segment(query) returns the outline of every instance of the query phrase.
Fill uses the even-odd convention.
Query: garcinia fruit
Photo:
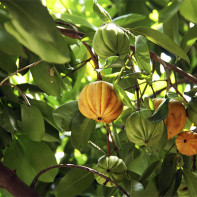
[[[197,96],[193,96],[195,97],[192,97],[188,104],[186,111],[187,115],[187,116],[192,123],[194,123],[194,125],[197,125]]]
[[[170,139],[177,135],[177,134],[181,132],[185,125],[186,121],[186,113],[185,106],[180,102],[176,100],[173,100],[169,102],[168,107],[168,114],[166,118],[165,117],[164,122],[166,126],[168,135],[168,139]],[[164,99],[160,98],[157,98],[153,100],[154,105],[156,110],[157,108]]]
[[[130,141],[136,144],[136,145],[143,146],[141,145],[151,146],[160,140],[164,130],[164,125],[163,121],[157,122],[152,122],[147,119],[154,113],[150,110],[145,109],[143,110],[137,111],[133,113],[127,118],[126,125],[126,133]]]
[[[105,60],[106,59],[111,56],[118,56],[122,59],[128,55],[130,48],[130,41],[128,35],[118,26],[112,23],[110,23],[100,27],[96,32],[93,39],[93,48],[96,54],[101,58]]]
[[[118,118],[118,117],[122,112],[123,108],[123,104],[119,97],[117,95],[113,87],[113,85],[107,82],[101,81],[97,81],[89,84],[84,87],[79,96],[78,102],[78,106],[81,113],[88,118],[96,120],[98,122],[105,123],[109,123],[113,121]]]
[[[127,168],[125,164],[122,159],[120,159],[116,156],[102,156],[98,161],[97,165],[96,166],[96,171],[100,172],[101,173],[112,180],[113,181],[118,184],[118,183],[122,183],[121,182],[126,175]],[[115,186],[112,182],[108,181],[106,181],[106,179],[96,174],[95,173],[95,178],[98,183],[102,185],[104,184],[105,185],[108,187],[112,187]]]

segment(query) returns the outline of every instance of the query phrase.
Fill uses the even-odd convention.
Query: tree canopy
[[[197,152],[197,101],[196,97],[197,48],[196,44],[197,34],[197,5],[196,0],[55,0],[0,0],[0,154],[0,197],[23,196],[44,196],[48,197],[77,196],[179,196],[197,196],[196,156]],[[100,117],[106,108],[107,120]],[[85,95],[79,96],[86,86]],[[89,86],[94,81],[93,87]]]

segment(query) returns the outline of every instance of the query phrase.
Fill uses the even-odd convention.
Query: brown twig
[[[0,87],[11,77],[23,71],[24,70],[25,70],[34,66],[38,64],[44,60],[40,60],[36,62],[35,62],[20,69],[16,71],[10,75],[5,78],[5,79],[1,81],[0,86]]]
[[[106,182],[110,182],[112,183],[119,189],[128,197],[130,197],[130,196],[122,187],[112,180],[106,176],[99,172],[91,168],[85,166],[70,164],[58,164],[60,165],[55,165],[44,169],[37,174],[33,180],[31,184],[31,188],[34,189],[36,183],[39,177],[43,174],[52,169],[57,168],[65,167],[70,168],[76,168],[84,170],[90,172],[94,174],[96,174],[101,177],[107,180],[106,181]]]

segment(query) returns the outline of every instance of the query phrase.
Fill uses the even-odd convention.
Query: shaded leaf
[[[44,120],[42,115],[40,111],[37,107],[32,105],[30,106],[24,105],[26,104],[21,104],[21,119],[20,126],[25,134],[31,139],[35,141],[41,141],[41,140],[44,135],[45,131]]]
[[[149,49],[146,41],[146,38],[140,35],[136,37],[135,42],[135,51],[134,55],[138,63],[138,65],[140,69],[145,71],[147,74],[151,74],[150,59]]]
[[[148,27],[135,27],[137,28],[132,28],[131,31],[135,32],[142,35],[147,36],[145,37],[154,43],[162,47],[175,55],[180,57],[185,60],[189,65],[190,61],[188,57],[184,51],[172,40],[166,35],[156,30],[152,29]]]
[[[76,111],[74,116],[73,117],[71,124],[71,142],[74,148],[75,148],[82,152],[88,147],[88,142],[92,133],[95,129],[96,124],[94,120],[85,117],[78,111]]]
[[[73,197],[81,193],[87,189],[90,186],[94,179],[94,177],[92,173],[84,171],[80,169],[71,169],[60,181],[55,189],[55,196],[58,197],[66,196]]]
[[[71,122],[75,115],[75,114],[78,110],[78,101],[70,101],[72,102],[68,102],[60,106],[56,109],[53,111],[53,115],[55,123],[56,123],[57,127],[63,131],[70,131],[71,129]]]
[[[104,68],[108,68],[111,67],[109,68],[114,67],[123,67],[125,64],[124,60],[123,60],[118,56],[112,56],[106,59]]]

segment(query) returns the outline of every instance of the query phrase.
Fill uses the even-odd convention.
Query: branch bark
[[[13,196],[18,197],[39,197],[39,195],[31,188],[23,182],[17,177],[16,172],[11,170],[5,166],[1,161],[0,164],[0,186],[5,189],[13,195]]]

